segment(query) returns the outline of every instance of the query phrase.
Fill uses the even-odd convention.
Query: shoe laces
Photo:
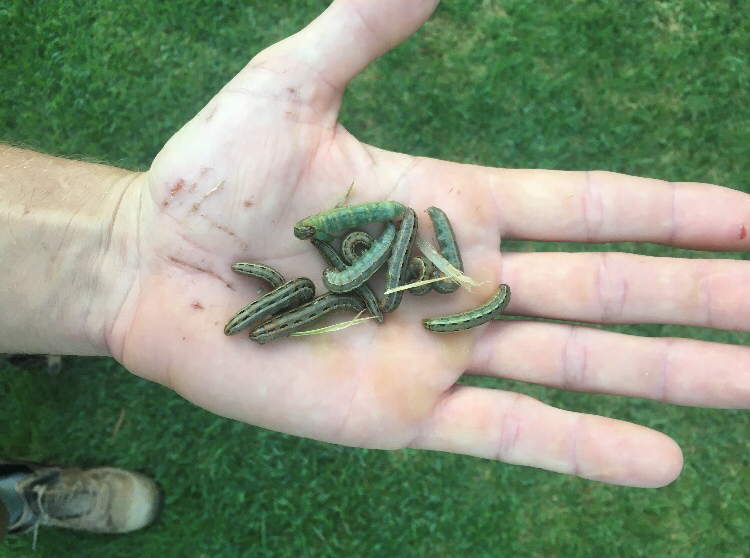
[[[32,547],[32,551],[36,551],[36,546],[40,521],[46,514],[42,504],[42,498],[47,488],[47,484],[33,486],[32,491],[36,500],[36,505],[40,514],[33,528]]]
[[[85,484],[77,482],[72,485],[67,485],[61,490],[58,486],[52,487],[51,492],[47,493],[50,488],[50,483],[41,482],[30,488],[35,498],[35,506],[42,524],[49,520],[62,521],[78,518],[90,513],[94,504],[91,500],[93,495]]]

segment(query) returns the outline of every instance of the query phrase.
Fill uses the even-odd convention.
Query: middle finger
[[[561,253],[557,252],[515,253],[503,253],[502,282],[510,284],[513,295],[507,314],[607,324],[648,323],[665,323],[744,331],[750,329],[750,300],[746,295],[744,286],[750,281],[750,267],[744,261],[715,259],[682,259],[609,252],[591,253]]]

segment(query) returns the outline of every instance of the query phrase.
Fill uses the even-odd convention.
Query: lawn
[[[0,557],[167,557],[302,556],[750,557],[750,416],[747,412],[684,408],[630,398],[569,393],[510,381],[471,379],[466,382],[520,391],[562,408],[628,420],[665,432],[682,446],[686,462],[679,480],[658,491],[615,487],[537,470],[456,455],[352,449],[292,437],[220,418],[187,402],[165,388],[134,377],[111,359],[64,357],[62,373],[50,377],[33,359],[24,366],[0,365],[2,455],[89,466],[111,464],[152,474],[164,490],[166,500],[159,521],[147,531],[118,538],[41,529],[35,553],[27,536],[0,545]],[[523,168],[600,169],[672,180],[711,182],[750,192],[750,12],[731,1],[625,2],[447,0],[417,35],[369,67],[348,89],[340,119],[362,141],[396,151],[486,165]],[[100,1],[87,7],[15,0],[0,6],[0,141],[58,154],[144,170],[167,139],[258,51],[300,29],[327,5],[321,1],[174,3]],[[514,241],[504,244],[503,250],[620,250],[654,255],[743,258],[748,254],[706,254],[642,244],[584,245]],[[682,327],[634,325],[615,329],[646,336],[670,335],[748,344],[748,334]]]

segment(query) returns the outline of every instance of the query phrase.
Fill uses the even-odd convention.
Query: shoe
[[[16,490],[24,504],[24,510],[19,519],[9,526],[8,534],[22,533],[40,525],[51,526],[97,533],[119,534],[144,528],[153,522],[159,509],[161,497],[156,484],[149,478],[141,474],[114,468],[75,469],[37,466],[29,465],[30,473],[17,482]]]

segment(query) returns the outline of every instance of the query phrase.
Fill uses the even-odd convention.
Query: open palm
[[[598,242],[636,240],[698,248],[741,250],[741,224],[750,212],[745,195],[710,185],[670,184],[612,174],[486,169],[386,152],[360,143],[336,123],[344,86],[373,59],[401,42],[430,15],[435,2],[339,0],[302,32],[262,52],[162,149],[149,172],[136,179],[125,202],[133,205],[132,243],[137,247],[139,276],[115,323],[111,345],[116,358],[135,373],[165,384],[210,411],[272,429],[348,445],[382,448],[412,447],[457,452],[540,467],[613,483],[656,486],[672,481],[681,468],[681,451],[669,438],[657,432],[611,419],[561,411],[519,394],[455,385],[467,371],[586,391],[640,396],[685,404],[748,406],[750,387],[736,359],[750,360],[743,348],[694,341],[648,339],[559,324],[507,321],[456,334],[434,334],[423,329],[420,319],[474,307],[486,300],[501,282],[510,284],[514,296],[507,313],[600,323],[662,322],[746,329],[749,314],[741,289],[748,272],[741,262],[668,260],[618,254],[499,254],[500,237]],[[401,307],[381,324],[371,322],[329,335],[284,339],[261,347],[241,335],[226,338],[222,328],[231,315],[258,295],[259,281],[234,275],[228,267],[236,261],[260,261],[280,271],[287,278],[310,276],[321,291],[324,263],[311,244],[293,237],[293,223],[339,202],[353,182],[349,203],[394,199],[417,210],[422,231],[431,229],[423,209],[435,204],[452,218],[468,275],[484,283],[471,293],[460,290],[450,296],[405,297]]]

